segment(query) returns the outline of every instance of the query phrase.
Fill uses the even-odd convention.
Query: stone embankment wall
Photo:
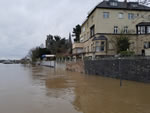
[[[70,62],[66,63],[66,70],[76,72],[84,73],[84,62],[82,61],[79,61],[75,62]]]
[[[145,59],[106,59],[100,60],[88,61],[84,61],[84,65],[85,71],[86,74],[97,75],[108,77],[116,78],[120,78],[127,80],[131,80],[143,82],[150,82],[150,59],[149,59],[143,58]]]

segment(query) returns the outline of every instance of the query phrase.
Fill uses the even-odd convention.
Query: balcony
[[[73,54],[78,54],[83,52],[83,43],[74,43],[73,46]]]

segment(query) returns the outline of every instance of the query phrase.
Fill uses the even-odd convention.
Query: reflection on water
[[[89,76],[78,73],[68,72],[64,70],[62,65],[56,69],[45,67],[35,67],[19,65],[4,65],[0,64],[0,113],[150,113],[150,84],[139,83],[130,81],[123,81],[123,86],[121,89],[119,86],[119,80],[109,78],[105,78],[96,76]]]

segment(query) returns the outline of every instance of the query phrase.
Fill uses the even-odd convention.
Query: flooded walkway
[[[115,79],[99,77],[100,76],[89,76],[78,73],[64,71],[62,68],[57,68],[56,70],[46,67],[35,67],[19,65],[6,65],[0,64],[0,113],[150,113],[150,84],[139,83],[130,81],[123,81],[123,87],[119,88],[120,81]]]

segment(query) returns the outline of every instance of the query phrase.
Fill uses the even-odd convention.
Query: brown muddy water
[[[6,65],[0,64],[0,113],[150,113],[150,84],[141,83],[129,81],[123,81],[123,87],[119,87],[120,81],[115,79],[107,78],[96,76],[88,76],[83,74],[65,71],[64,69],[60,67],[55,70],[47,67],[35,67],[20,65]]]

